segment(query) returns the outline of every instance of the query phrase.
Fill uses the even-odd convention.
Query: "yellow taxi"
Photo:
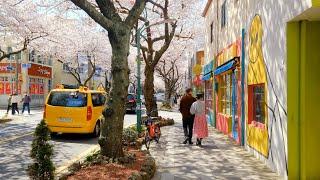
[[[72,88],[65,89],[63,85],[60,85],[58,88],[51,90],[46,99],[43,116],[46,123],[49,129],[52,134],[61,133],[91,133],[95,136],[100,136],[101,119],[102,113],[106,99],[106,93],[103,89],[95,90],[90,90],[86,87],[80,87],[76,89],[70,89]]]

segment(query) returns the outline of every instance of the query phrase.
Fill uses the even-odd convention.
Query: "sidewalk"
[[[181,120],[175,114],[175,125],[161,128],[162,134],[159,144],[153,143],[150,148],[151,155],[156,158],[157,166],[157,172],[153,180],[159,180],[206,179],[281,179],[261,162],[243,148],[233,144],[227,137],[212,128],[209,128],[210,135],[207,139],[203,140],[203,147],[199,147],[194,144],[192,145],[185,145],[181,143],[184,140]],[[193,141],[195,142],[195,137]]]

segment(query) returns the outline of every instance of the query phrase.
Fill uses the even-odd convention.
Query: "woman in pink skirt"
[[[194,123],[193,132],[197,138],[197,143],[195,144],[199,146],[203,145],[201,143],[202,139],[208,137],[208,129],[205,112],[205,105],[203,97],[203,94],[197,94],[197,101],[192,104],[190,111],[190,113],[195,115]]]

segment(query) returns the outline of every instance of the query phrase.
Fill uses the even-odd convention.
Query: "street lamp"
[[[136,104],[137,102],[137,109],[136,107],[137,113],[137,130],[140,134],[141,130],[141,117],[142,113],[141,106],[142,106],[141,101],[141,93],[142,95],[141,86],[141,52],[140,54],[141,45],[140,40],[142,36],[145,40],[146,39],[143,35],[142,32],[148,28],[152,26],[159,25],[164,23],[168,23],[176,21],[176,20],[168,18],[168,19],[151,24],[149,24],[149,21],[145,22],[145,23],[142,27],[138,28],[137,27],[136,38],[137,55],[136,59],[137,63],[137,99]],[[145,19],[147,15],[146,11],[145,10]]]

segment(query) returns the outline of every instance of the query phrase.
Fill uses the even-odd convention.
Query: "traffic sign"
[[[25,69],[31,68],[31,64],[29,63],[23,63],[22,66],[22,68],[27,68]]]

